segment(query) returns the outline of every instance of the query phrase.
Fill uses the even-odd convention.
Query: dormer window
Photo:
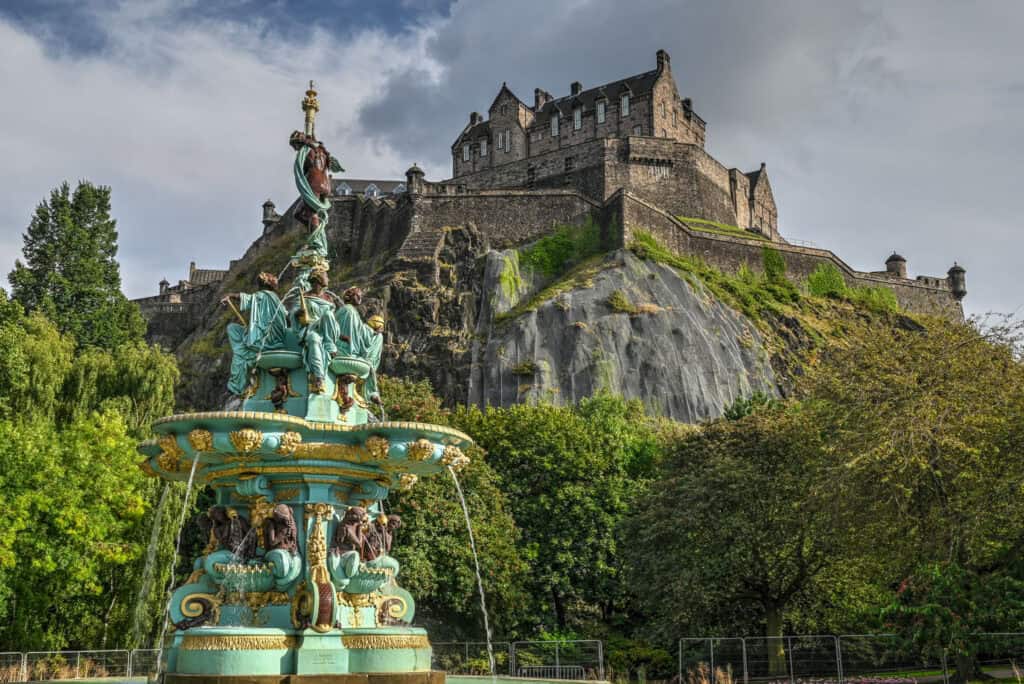
[[[470,143],[465,143],[462,147],[462,157],[464,162],[468,162],[470,159]]]
[[[392,191],[392,195],[396,195],[407,192],[407,186],[403,183],[398,184]]]
[[[630,98],[629,94],[623,94],[620,99],[620,116],[624,117],[629,115],[630,111]]]
[[[596,107],[597,123],[604,123],[606,119],[606,103],[603,99],[597,102]]]
[[[580,130],[582,127],[582,107],[576,107],[573,111],[573,126],[574,130]]]
[[[559,112],[556,111],[552,114],[550,122],[551,128],[551,136],[556,138],[559,134]]]
[[[342,182],[337,185],[335,189],[335,194],[338,196],[347,196],[351,194],[352,190],[350,186],[346,183]]]
[[[379,197],[380,193],[379,188],[375,184],[371,183],[372,184],[367,185],[364,191],[364,196],[370,198],[375,198]]]
[[[481,139],[479,144],[480,148],[480,157],[486,157],[488,153],[488,143],[486,137],[485,139]]]

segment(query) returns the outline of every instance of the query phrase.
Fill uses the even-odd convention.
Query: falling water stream
[[[140,589],[133,614],[131,633],[132,637],[132,643],[138,644],[140,639],[141,623],[146,612],[145,607],[151,590],[157,555],[163,524],[164,511],[170,489],[170,483],[165,483],[154,516],[150,539],[148,544],[146,561],[140,585]]]
[[[174,584],[174,568],[180,553],[183,529],[188,511],[190,496],[199,459],[196,457],[193,461],[187,483],[178,524],[174,555],[172,556],[168,582],[165,593],[167,599],[164,617],[157,645],[156,672],[160,674],[162,666],[162,659],[164,652],[164,641],[170,616],[171,601]]]
[[[473,559],[483,618],[490,673],[493,681],[496,676],[496,669],[494,652],[490,627],[477,550],[467,504],[459,481],[453,468],[449,465],[448,470],[454,482],[465,518]]]

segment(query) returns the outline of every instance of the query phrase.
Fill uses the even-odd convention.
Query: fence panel
[[[766,637],[749,637],[744,639],[747,667],[747,676],[749,680],[785,681],[794,682],[798,679],[819,678],[840,680],[841,675],[841,666],[839,661],[838,642],[834,635],[811,635],[807,636]]]
[[[77,679],[88,679],[110,677],[128,677],[130,656],[128,650],[90,650],[88,651],[72,651],[30,652],[25,655],[25,671],[28,679],[34,681]]]
[[[944,677],[941,654],[926,655],[911,647],[903,640],[891,635],[881,635],[840,635],[839,640],[843,678],[853,680],[870,676],[897,677]]]
[[[680,680],[689,684],[701,684],[705,682],[712,684],[728,684],[732,682],[747,682],[746,647],[742,638],[684,638],[679,641],[679,672]]]
[[[604,679],[603,643],[598,640],[576,640],[572,641],[522,641],[512,643],[512,660],[511,675],[535,678],[577,680],[586,679]]]
[[[978,665],[983,673],[997,679],[1007,679],[1021,681],[1024,677],[1024,634],[998,633],[978,634],[972,641],[972,651],[976,656]],[[955,661],[948,664],[950,669],[956,669]],[[978,678],[978,673],[973,673],[971,679]]]
[[[0,683],[21,682],[25,680],[24,661],[24,655],[20,652],[0,652]]]
[[[159,653],[159,649],[136,649],[131,652],[129,676],[137,678],[144,677],[154,677],[158,674],[157,670]]]
[[[486,642],[476,641],[461,641],[459,642],[432,642],[433,654],[433,667],[454,675],[490,675]],[[511,674],[511,642],[492,642],[495,664],[495,673],[501,675]]]

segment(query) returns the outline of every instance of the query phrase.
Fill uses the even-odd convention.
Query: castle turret
[[[159,294],[162,295],[166,294],[167,290],[171,284],[165,278],[160,281],[159,286]]]
[[[902,278],[907,278],[907,274],[906,259],[895,252],[885,260],[886,272],[892,276]]]
[[[953,295],[958,301],[963,299],[967,292],[965,278],[965,269],[954,262],[954,264],[947,273],[951,291]]]
[[[424,172],[415,162],[406,172],[406,183],[407,193],[411,195],[420,194],[424,191]]]
[[[276,211],[275,204],[269,199],[262,204],[263,213],[262,224],[263,222],[265,232],[270,226],[277,222],[281,217]]]

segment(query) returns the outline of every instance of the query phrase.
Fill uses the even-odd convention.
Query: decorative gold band
[[[279,635],[194,635],[186,634],[182,644],[182,650],[198,650],[202,651],[221,650],[283,650],[297,647],[297,640],[295,636]]]
[[[342,643],[346,648],[357,649],[427,649],[431,647],[426,635],[381,635],[359,634],[357,635],[342,635]]]

